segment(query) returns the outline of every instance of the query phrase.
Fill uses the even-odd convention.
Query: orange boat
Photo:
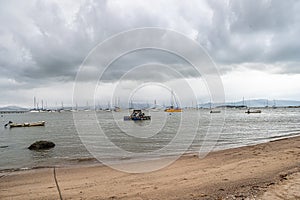
[[[171,107],[165,109],[164,111],[167,112],[182,112],[182,109],[180,108],[174,108],[173,106],[169,106]]]
[[[171,106],[165,109],[164,111],[167,112],[182,112],[182,109],[178,107],[178,103],[174,95],[173,91],[171,91]],[[175,101],[176,107],[172,106],[174,105],[174,101]]]

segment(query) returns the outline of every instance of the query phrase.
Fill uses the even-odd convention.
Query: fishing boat
[[[245,113],[249,114],[252,113],[261,113],[261,110],[252,110],[248,109]]]
[[[175,97],[174,98],[174,94],[172,90],[171,93],[171,106],[166,108],[164,111],[167,112],[171,113],[176,112],[182,112],[182,110],[178,105],[178,103]],[[176,105],[176,107],[174,107],[174,101]]]
[[[143,110],[137,110],[135,109],[130,116],[124,116],[124,120],[126,121],[131,120],[135,121],[140,120],[151,120],[151,116],[147,116],[141,111]]]
[[[10,121],[6,124],[5,123],[5,127],[9,126],[10,128],[21,127],[28,127],[41,126],[45,126],[46,121],[45,123],[45,121],[41,121],[28,123],[14,123]]]

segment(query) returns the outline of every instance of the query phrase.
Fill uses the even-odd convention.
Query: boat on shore
[[[126,121],[131,120],[135,121],[140,120],[151,120],[151,116],[147,116],[141,111],[143,110],[133,110],[132,114],[129,116],[124,116],[124,120]]]
[[[28,127],[41,126],[45,126],[46,121],[45,123],[45,121],[42,121],[27,123],[28,122],[24,123],[14,123],[10,121],[6,124],[5,123],[5,127],[9,126],[10,128],[21,127]]]

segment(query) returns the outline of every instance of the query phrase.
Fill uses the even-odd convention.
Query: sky
[[[246,0],[242,1],[200,0],[183,1],[177,0],[159,0],[155,1],[123,0],[100,1],[95,0],[61,1],[56,0],[52,1],[34,0],[22,1],[14,0],[8,1],[0,0],[0,89],[1,93],[0,106],[17,105],[32,108],[34,95],[39,102],[43,99],[50,107],[62,104],[71,105],[75,80],[81,65],[95,47],[117,34],[134,29],[140,29],[146,27],[154,27],[171,30],[179,33],[194,41],[202,47],[216,66],[223,84],[226,101],[238,101],[242,99],[283,99],[300,100],[300,11],[300,2],[295,0]],[[167,103],[170,98],[169,91],[162,86],[166,83],[171,89],[182,87],[182,79],[177,72],[183,74],[184,78],[196,92],[196,98],[199,103],[209,101],[208,92],[202,77],[190,70],[187,63],[181,59],[167,52],[152,50],[141,50],[124,56],[114,62],[101,81],[100,91],[96,92],[98,98],[94,101],[106,105],[112,96],[121,100],[125,98],[126,92],[133,96],[136,101],[153,102],[155,98],[160,104]],[[144,64],[147,69],[137,70],[124,78],[120,87],[120,78],[133,68]],[[92,104],[94,99],[87,99],[83,93],[78,100],[82,104]],[[180,97],[184,105],[192,102],[188,94],[182,93]],[[142,85],[148,80],[156,83],[151,86],[147,85],[138,90],[137,85]],[[110,46],[107,54],[114,51],[117,46]],[[164,42],[162,38],[157,39],[148,37],[153,40]],[[88,88],[89,78],[83,80]],[[181,43],[182,49],[185,50],[185,44]],[[114,88],[118,88],[113,95]],[[138,38],[134,41],[139,42]]]

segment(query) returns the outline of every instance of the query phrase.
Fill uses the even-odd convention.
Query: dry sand
[[[59,199],[61,194],[62,199],[284,199],[300,199],[300,137],[290,138],[257,145],[226,150],[211,153],[203,159],[199,159],[196,155],[187,155],[182,157],[171,165],[161,170],[149,173],[135,174],[131,174],[120,172],[104,166],[91,166],[70,168],[42,169],[5,173],[0,173],[0,199]]]

